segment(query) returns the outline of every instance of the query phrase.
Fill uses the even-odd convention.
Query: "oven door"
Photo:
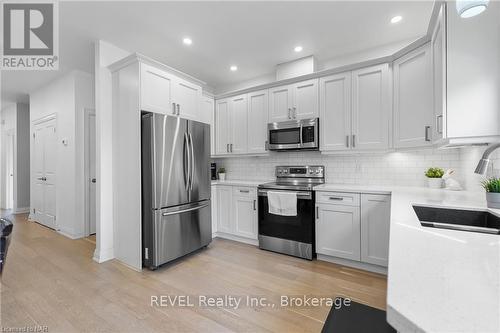
[[[286,216],[276,215],[269,213],[267,190],[263,189],[258,189],[258,227],[259,239],[263,236],[311,245],[311,254],[314,253],[314,197],[312,191],[297,191],[297,216]]]
[[[309,149],[319,149],[318,130],[318,118],[313,119],[309,119],[268,124],[268,150],[286,150]]]

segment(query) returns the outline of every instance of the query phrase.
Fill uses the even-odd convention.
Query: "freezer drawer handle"
[[[176,215],[184,213],[201,209],[206,207],[210,205],[209,204],[205,204],[203,205],[186,209],[178,211],[168,212],[163,213],[162,216],[165,216]]]

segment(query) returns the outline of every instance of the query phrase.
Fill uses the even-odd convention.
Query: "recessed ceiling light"
[[[477,15],[484,11],[487,7],[489,2],[489,0],[473,0],[475,1],[467,0],[458,0],[456,3],[456,9],[461,18],[469,18]]]
[[[190,38],[186,37],[184,38],[183,39],[183,43],[186,45],[190,45],[192,44],[192,40]]]
[[[237,71],[238,69],[239,68],[235,65],[231,65],[233,66],[230,66],[230,70],[233,71]]]
[[[301,52],[303,49],[303,47],[301,46],[296,46],[294,49],[295,52]]]
[[[391,19],[391,23],[395,24],[396,23],[400,22],[402,20],[402,16],[401,16],[397,15],[399,16],[395,16]]]

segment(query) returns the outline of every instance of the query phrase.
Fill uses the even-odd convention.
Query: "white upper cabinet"
[[[289,85],[276,87],[269,89],[269,122],[278,122],[290,120],[294,120],[312,118],[318,117],[319,111],[318,86],[318,79],[313,79],[304,81]]]
[[[177,111],[177,115],[183,118],[191,120],[200,120],[200,101],[202,97],[202,89],[200,86],[196,85],[184,80],[178,78],[174,80],[173,98],[173,102],[176,103]]]
[[[391,111],[389,77],[389,69],[388,64],[382,64],[357,70],[352,72],[352,91],[353,95],[352,114],[352,147],[359,150],[372,149],[389,149],[389,126]]]
[[[211,156],[216,154],[215,139],[215,102],[213,98],[208,96],[203,96],[201,104],[200,109],[199,121],[210,125]]]
[[[269,123],[276,122],[286,121],[292,119],[293,94],[293,90],[291,86],[282,86],[269,89]]]
[[[222,99],[216,101],[215,122],[215,129],[216,155],[222,155],[229,154],[229,148],[231,132],[231,116],[229,108],[229,104],[230,104],[228,99]]]
[[[247,112],[248,108],[246,94],[230,98],[229,107],[229,111],[231,119],[229,150],[230,153],[242,154],[247,152],[248,146],[248,140],[247,136],[248,126]]]
[[[432,33],[431,40],[431,58],[432,76],[433,98],[433,112],[435,119],[433,130],[433,138],[435,142],[443,138],[445,122],[446,98],[446,55],[445,51],[446,39],[446,25],[445,6],[442,4]]]
[[[432,144],[433,126],[434,118],[431,57],[430,46],[431,45],[427,44],[405,55],[394,62],[393,69],[394,81],[393,79],[394,89],[393,93],[394,99],[394,144],[395,148],[428,146]]]
[[[145,64],[140,64],[140,77],[141,85],[140,89],[141,93],[141,110],[158,113],[169,114],[173,114],[175,111],[172,100],[175,77],[172,75],[155,67]]]
[[[262,90],[247,94],[248,104],[248,153],[265,153],[266,151],[267,128],[268,110],[268,90]]]
[[[303,119],[314,118],[318,117],[319,104],[318,89],[318,79],[313,79],[301,82],[292,85],[293,93],[293,99],[294,101],[291,112],[293,119]]]
[[[350,145],[351,131],[351,72],[339,74],[321,78],[319,82],[320,96],[320,148],[322,151],[331,150],[342,150],[349,149]]]

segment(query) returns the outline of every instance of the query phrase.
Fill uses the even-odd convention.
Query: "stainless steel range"
[[[259,248],[290,255],[311,260],[315,257],[315,195],[312,187],[325,183],[324,166],[277,166],[275,171],[276,177],[276,182],[262,184],[258,186],[258,194],[259,216],[258,220],[259,240]],[[268,196],[269,192],[292,192],[296,193],[297,205],[297,212],[295,216],[287,216],[270,213]]]

